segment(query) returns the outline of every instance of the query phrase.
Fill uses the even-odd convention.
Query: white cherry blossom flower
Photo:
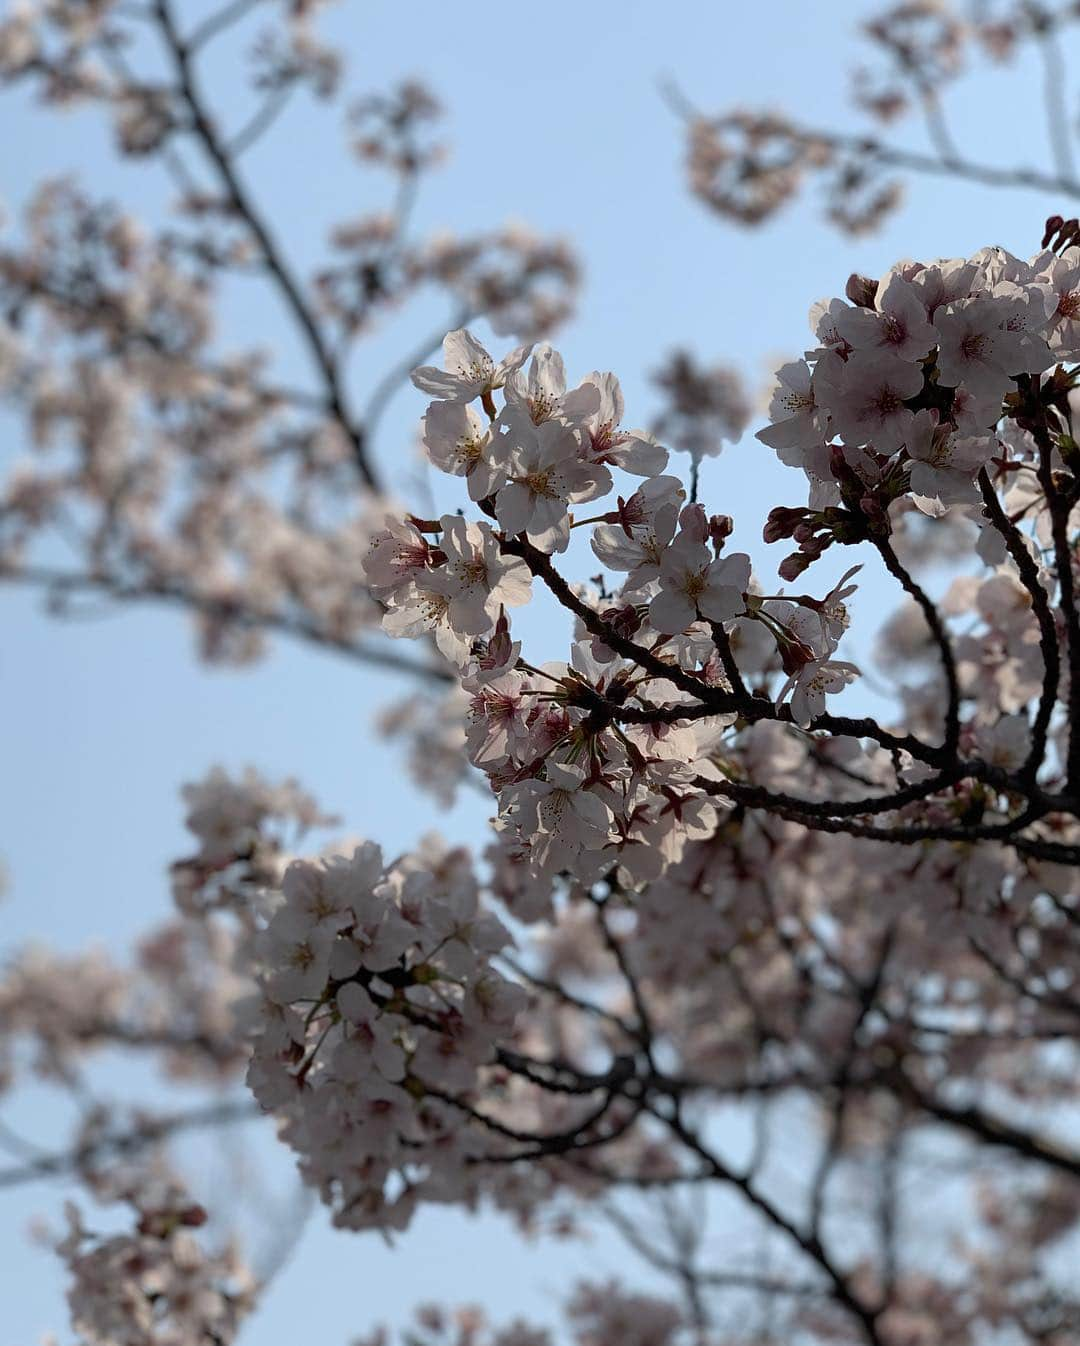
[[[801,452],[821,445],[827,437],[828,414],[816,401],[812,373],[806,360],[785,363],[776,373],[777,381],[771,396],[768,413],[773,424],[757,432],[756,438],[779,453],[781,461],[793,466],[802,466]]]
[[[614,374],[594,371],[583,380],[579,393],[597,393],[598,407],[582,421],[588,438],[584,456],[591,462],[617,467],[636,475],[653,477],[663,471],[668,459],[667,451],[644,430],[622,430],[621,423],[625,408],[620,383]]]
[[[712,621],[725,621],[745,611],[745,594],[750,584],[750,558],[740,552],[714,560],[705,545],[684,530],[663,553],[659,570],[660,591],[649,605],[649,621],[657,631],[670,635],[681,633],[700,616]]]
[[[470,498],[479,501],[491,495],[504,482],[508,446],[501,436],[493,435],[489,423],[469,404],[452,401],[437,401],[430,404],[423,423],[423,442],[434,465],[450,475],[465,477]]]
[[[613,570],[630,572],[628,581],[638,587],[657,577],[663,551],[674,536],[686,492],[678,478],[660,475],[647,481],[626,501],[621,500],[616,512],[619,522],[598,524],[593,531],[591,541],[592,550],[604,565]]]
[[[365,576],[374,595],[386,598],[407,590],[430,571],[432,548],[426,539],[413,525],[387,515],[384,528],[372,535],[363,563]]]
[[[395,1082],[403,1078],[405,1071],[405,1053],[395,1037],[401,1021],[396,1017],[379,1011],[365,990],[357,982],[349,982],[338,990],[336,998],[338,1008],[348,1023],[349,1031],[333,1052],[332,1066],[342,1076],[361,1076],[373,1068],[386,1081]]]
[[[923,385],[923,369],[887,352],[870,352],[855,352],[841,368],[835,390],[828,403],[836,432],[850,445],[870,444],[880,452],[893,452],[903,443],[913,422],[913,414],[904,403],[921,392]]]
[[[472,694],[469,725],[465,734],[470,760],[482,768],[503,762],[513,754],[521,754],[529,741],[528,713],[536,699],[529,695],[530,685],[524,674],[509,672],[500,677],[476,685],[465,679],[464,685]]]
[[[467,1090],[475,1081],[478,1067],[490,1060],[493,1054],[492,1041],[490,1035],[460,1020],[447,1026],[447,1031],[441,1033],[425,1030],[421,1033],[410,1063],[410,1073],[423,1081],[439,1088],[460,1092]]]
[[[1002,715],[995,724],[978,728],[975,733],[975,740],[980,754],[991,764],[1006,770],[1016,770],[1024,764],[1031,749],[1031,729],[1026,714]]]
[[[426,634],[432,635],[440,652],[454,663],[462,666],[469,657],[472,643],[468,633],[457,629],[454,624],[451,607],[453,599],[443,576],[433,574],[427,582],[411,586],[408,591],[395,597],[383,615],[382,630],[393,638],[414,638]],[[463,611],[468,614],[473,610],[466,604]]]
[[[980,435],[993,428],[1001,418],[1002,405],[1000,395],[980,393],[965,385],[954,388],[950,415],[960,433],[968,435]]]
[[[1039,279],[1047,285],[1052,297],[1052,309],[1046,333],[1050,348],[1058,360],[1074,360],[1080,357],[1080,267],[1075,250],[1071,250],[1068,257],[1057,257],[1050,253],[1048,262],[1039,273]]]
[[[561,354],[547,343],[542,343],[534,348],[527,375],[518,370],[511,373],[506,380],[505,391],[507,414],[526,417],[534,426],[551,420],[559,419],[577,427],[600,409],[600,389],[586,382],[568,393],[565,367]]]
[[[811,306],[809,314],[810,326],[820,344],[821,350],[834,352],[845,358],[851,351],[851,347],[842,334],[840,328],[840,322],[851,310],[851,306],[839,298],[819,301]],[[821,351],[809,352],[810,358],[816,358]]]
[[[268,992],[278,1003],[287,1004],[301,1000],[316,999],[322,994],[327,981],[333,932],[324,925],[314,924],[308,915],[286,905],[276,913],[260,940],[260,955],[270,971],[266,984]]]
[[[937,518],[945,515],[950,505],[976,502],[979,496],[973,478],[994,453],[998,443],[994,436],[965,437],[955,434],[950,425],[939,423],[935,412],[923,409],[916,416],[905,446],[910,457],[910,488],[914,504],[924,513]]]
[[[531,596],[531,575],[525,563],[517,557],[503,556],[492,530],[486,523],[472,523],[459,516],[443,516],[441,549],[446,555],[445,568],[439,573],[442,586],[449,599],[448,619],[453,629],[464,634],[480,634],[493,629],[501,606],[514,607],[527,603]]]
[[[531,345],[523,345],[514,349],[497,364],[485,349],[467,329],[458,329],[447,334],[443,342],[445,371],[431,366],[422,366],[412,371],[411,378],[415,387],[431,396],[449,401],[469,402],[503,386],[508,375],[520,368],[530,353]]]
[[[550,760],[546,763],[546,780],[529,780],[505,792],[503,801],[524,835],[532,839],[533,854],[541,864],[550,856],[564,864],[582,850],[598,850],[607,840],[611,829],[612,811],[598,794],[583,787],[585,776],[583,768]]]
[[[946,305],[935,314],[934,323],[939,335],[938,364],[941,384],[951,387],[963,384],[978,396],[1000,398],[1008,391],[1012,376],[1047,368],[1053,361],[1047,348],[1044,355],[1030,346],[1023,330],[1009,330],[1006,323],[1016,315],[1016,306],[1008,301],[980,296]]]
[[[793,721],[805,730],[826,708],[826,696],[838,693],[858,676],[859,669],[850,662],[825,659],[812,661],[804,665],[799,672],[791,677],[778,697],[780,701],[791,691],[790,706]]]
[[[908,281],[894,274],[884,286],[878,288],[874,310],[854,306],[836,316],[836,329],[853,351],[883,351],[909,362],[916,362],[928,354],[937,343],[937,332],[927,319],[926,310],[916,290]]]
[[[312,928],[321,927],[334,933],[352,924],[353,916],[347,892],[342,884],[327,883],[327,869],[295,861],[287,870],[282,881],[282,890],[287,904],[299,918],[310,923]],[[381,872],[381,851],[376,847],[378,868]]]
[[[928,319],[936,325],[936,313],[943,307],[968,298],[972,293],[980,270],[976,263],[965,259],[947,259],[930,265],[918,266],[906,277],[912,285],[925,309]]]
[[[580,439],[578,433],[556,421],[548,421],[525,432],[512,450],[509,472],[510,480],[496,495],[495,508],[499,524],[509,534],[527,533],[536,546],[548,552],[563,551],[569,543],[569,503],[593,499],[610,489],[610,476],[605,468],[585,463],[580,456]]]

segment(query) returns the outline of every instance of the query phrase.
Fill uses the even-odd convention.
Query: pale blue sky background
[[[320,25],[347,52],[349,85],[361,91],[419,74],[445,103],[452,159],[428,184],[416,215],[417,229],[481,230],[513,218],[571,239],[586,265],[578,318],[558,338],[572,374],[612,367],[622,378],[632,424],[646,421],[656,405],[647,377],[674,343],[738,365],[753,382],[807,345],[806,312],[813,299],[840,292],[851,269],[877,274],[900,257],[953,255],[995,242],[1025,254],[1037,246],[1044,216],[1065,203],[938,182],[911,182],[906,205],[878,235],[851,241],[827,227],[811,194],[764,229],[743,232],[709,215],[685,190],[681,128],[658,94],[659,77],[672,74],[704,108],[767,103],[828,125],[848,126],[847,73],[855,58],[851,24],[878,6],[783,0],[763,4],[552,0],[542,6],[363,3],[345,0]],[[457,840],[479,841],[486,806],[471,798],[447,816],[412,791],[396,751],[371,736],[373,712],[402,689],[401,682],[283,642],[253,671],[209,671],[195,663],[187,621],[171,612],[132,611],[103,622],[57,625],[23,592],[4,590],[0,650],[0,851],[11,882],[2,917],[5,951],[33,936],[71,949],[97,938],[118,949],[169,912],[164,866],[186,848],[177,788],[215,763],[298,777],[355,830],[398,850],[435,824]],[[301,1339],[337,1344],[425,1298],[488,1302],[496,1316],[552,1317],[552,1305],[578,1273],[608,1275],[628,1261],[614,1243],[520,1247],[499,1221],[426,1213],[392,1255],[377,1238],[333,1234],[320,1210],[246,1338],[263,1346],[290,1346]],[[338,115],[301,98],[273,137],[244,161],[245,175],[295,257],[316,264],[327,221],[373,207],[383,184],[344,156]],[[155,215],[166,183],[144,165],[117,164],[96,115],[43,113],[18,92],[0,98],[0,196],[15,209],[42,176],[77,170],[91,192],[122,194],[130,206]],[[31,1215],[58,1216],[64,1189],[57,1183],[0,1195],[4,1289],[0,1346],[26,1346],[67,1323],[55,1261],[22,1237]],[[968,79],[948,102],[960,143],[974,156],[1008,163],[1045,154],[1034,78],[1011,71]],[[800,482],[749,437],[703,473],[703,499],[738,519],[735,543],[761,557],[760,525],[770,504],[800,502]],[[228,315],[231,332],[271,341],[293,383],[307,371],[271,299],[251,288]],[[352,378],[357,400],[439,315],[427,304],[363,345]],[[399,482],[409,467],[421,397],[404,388],[383,423],[376,452]],[[4,1115],[49,1145],[64,1135],[48,1098],[38,1095]],[[243,86],[227,53],[213,71],[222,115],[243,121]],[[872,581],[862,604],[868,625],[888,592]],[[7,419],[2,457],[23,451]],[[181,0],[189,22],[203,12],[202,0]],[[274,1169],[287,1191],[288,1161]],[[921,144],[916,126],[896,133]],[[842,555],[820,580],[849,563]]]

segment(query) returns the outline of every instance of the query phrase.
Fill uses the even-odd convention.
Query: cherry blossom
[[[890,353],[905,361],[916,362],[931,351],[938,341],[937,329],[928,321],[926,309],[918,293],[907,279],[894,274],[886,283],[877,287],[872,307],[845,307],[838,312],[835,319],[835,331],[852,351],[864,350]]]
[[[764,443],[782,453],[797,454],[816,447],[826,439],[827,415],[820,410],[815,399],[810,368],[804,360],[785,364],[777,373],[777,385],[773,392],[769,410],[772,424],[757,433],[757,437]],[[797,463],[799,459],[788,456],[782,460]]]
[[[561,354],[546,342],[535,347],[526,376],[518,368],[506,379],[506,405],[508,416],[523,415],[535,426],[557,417],[578,426],[600,409],[601,390],[596,383],[586,381],[568,393],[565,367]]]
[[[1053,215],[1020,257],[995,243],[964,258],[898,261],[879,278],[853,273],[809,309],[813,348],[787,352],[759,436],[791,471],[794,504],[771,503],[753,568],[722,460],[698,469],[753,418],[737,324],[717,324],[718,363],[675,351],[657,378],[665,403],[651,420],[630,377],[595,371],[573,383],[547,329],[567,312],[577,264],[567,247],[514,226],[417,241],[409,202],[439,155],[434,98],[415,82],[365,96],[349,119],[353,151],[397,190],[334,230],[315,276],[291,265],[229,138],[198,77],[217,24],[244,23],[245,4],[202,23],[152,4],[17,8],[0,26],[0,77],[60,104],[80,100],[107,112],[119,154],[185,172],[168,224],[144,224],[69,183],[45,185],[0,250],[0,390],[25,424],[31,446],[0,493],[0,578],[39,585],[61,614],[89,599],[167,602],[193,611],[208,658],[252,660],[269,630],[396,673],[396,703],[362,706],[445,814],[462,797],[488,822],[478,855],[431,834],[393,845],[318,835],[334,823],[298,784],[217,769],[180,791],[187,850],[162,873],[172,910],[130,951],[17,949],[0,972],[0,1091],[42,1090],[65,1138],[55,1152],[4,1122],[4,1186],[61,1175],[131,1217],[76,1215],[57,1245],[79,1340],[167,1346],[233,1340],[301,1222],[268,1206],[254,1223],[282,1245],[247,1265],[228,1238],[260,1155],[278,1145],[338,1228],[393,1236],[433,1203],[569,1239],[604,1222],[658,1283],[583,1282],[563,1294],[566,1338],[582,1346],[859,1341],[867,1346],[1075,1339],[1080,1306],[1067,1272],[1080,1216],[1074,1113],[1080,847],[1080,630],[1074,545],[1080,508],[1075,309],[1080,225]],[[863,25],[874,55],[856,102],[879,122],[918,107],[933,133],[930,151],[894,147],[886,132],[817,132],[779,113],[687,114],[694,191],[715,210],[758,222],[813,178],[842,228],[869,229],[897,204],[901,169],[1009,180],[1010,168],[965,160],[944,134],[940,91],[983,51],[1000,58],[1029,41],[1052,69],[1068,13],[1004,7],[960,21],[939,3],[892,4]],[[410,361],[373,369],[369,403],[353,404],[352,350],[424,286],[519,346],[497,361],[462,327],[444,338],[444,368],[414,371],[421,444],[441,478],[388,497],[380,417]],[[302,2],[255,44],[256,132],[299,86],[331,98],[340,70]],[[278,385],[274,353],[226,342],[221,295],[239,269],[267,284],[311,355],[295,387]],[[550,1329],[426,1304],[405,1331],[408,1346],[547,1346]],[[235,1122],[264,1129],[264,1142],[233,1141],[221,1180],[197,1201],[175,1177],[187,1151]],[[162,1108],[111,1097],[118,1055],[169,1082]],[[1068,197],[1071,171],[1021,178]],[[665,473],[670,449],[690,454],[689,481]],[[726,1237],[703,1241],[714,1207]]]
[[[542,865],[548,857],[562,861],[580,851],[600,849],[607,842],[611,825],[611,810],[601,797],[585,788],[585,770],[572,764],[549,761],[546,768],[546,779],[527,782],[509,791],[507,813],[526,836],[533,837],[533,853]]]
[[[662,554],[674,536],[686,492],[677,477],[659,476],[645,482],[625,501],[620,497],[617,509],[607,516],[612,522],[601,524],[594,529],[591,538],[592,549],[605,566],[613,570],[630,572],[630,578],[639,586],[657,577]]]
[[[664,553],[659,568],[660,591],[649,606],[650,621],[657,629],[669,634],[681,633],[700,616],[712,621],[725,621],[744,611],[744,595],[750,581],[750,561],[748,555],[738,554],[714,559],[702,540],[699,529],[687,526],[687,515],[696,520],[695,506],[684,511],[682,530]]]
[[[428,366],[419,367],[410,375],[415,386],[429,395],[452,402],[466,403],[489,394],[494,389],[502,387],[508,376],[520,368],[528,357],[531,347],[526,345],[517,347],[496,364],[482,345],[464,328],[446,334],[443,344],[444,371]]]
[[[995,437],[965,437],[938,423],[935,413],[923,410],[918,413],[906,447],[911,459],[910,484],[913,502],[925,513],[941,515],[950,504],[975,502],[978,497],[973,478],[995,452],[998,444]]]
[[[1023,335],[1010,327],[1009,322],[1017,310],[1007,299],[975,297],[944,306],[935,316],[934,324],[939,336],[938,363],[942,382],[951,387],[963,384],[976,395],[1001,396],[1006,391],[1010,377],[1017,374],[1042,372],[1053,361],[1044,341],[1041,350],[1036,346],[1029,347]]]
[[[449,618],[457,630],[464,632],[485,632],[493,628],[501,606],[516,607],[529,602],[531,595],[531,578],[526,565],[519,559],[503,555],[489,525],[470,523],[459,517],[444,516],[440,547],[446,557],[445,568],[446,580],[451,602]]]
[[[444,472],[467,478],[470,499],[480,500],[493,493],[505,478],[505,453],[499,462],[497,455],[506,447],[504,442],[492,436],[489,426],[472,405],[454,401],[437,401],[432,403],[424,419],[423,441],[433,463]]]
[[[558,421],[548,421],[513,438],[508,483],[499,490],[495,502],[496,515],[502,528],[511,534],[528,533],[536,545],[547,551],[563,551],[569,543],[569,504],[589,500],[605,493],[611,483],[607,469],[583,462],[579,433]]]
[[[67,1206],[69,1233],[57,1246],[73,1281],[67,1294],[73,1325],[86,1342],[109,1346],[176,1346],[183,1342],[205,1340],[232,1343],[255,1302],[255,1281],[233,1248],[206,1254],[190,1231],[206,1221],[206,1212],[174,1189],[157,1195],[150,1191],[138,1195],[138,1232],[101,1236],[88,1231],[74,1205]]]
[[[625,408],[620,383],[614,374],[594,372],[583,381],[582,389],[597,389],[598,408],[585,418],[584,428],[588,436],[587,457],[589,461],[621,468],[636,475],[652,477],[662,472],[667,464],[667,451],[642,430],[622,430],[621,423]]]
[[[920,369],[889,352],[863,353],[855,351],[841,367],[830,409],[837,433],[851,444],[872,443],[883,450],[897,449],[912,429],[913,414],[905,404],[923,388],[923,375]]]

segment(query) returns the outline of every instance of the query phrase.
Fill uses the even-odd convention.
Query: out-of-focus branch
[[[1073,119],[1068,106],[1067,73],[1052,16],[1038,3],[1026,3],[1024,7],[1036,38],[1036,44],[1043,67],[1043,94],[1047,128],[1055,164],[1060,175],[1067,180],[1075,180],[1075,160],[1072,143],[1072,129]]]
[[[188,47],[193,52],[200,51],[217,37],[244,18],[266,1],[264,0],[233,0],[202,21],[195,29],[188,40]]]
[[[0,1188],[9,1188],[44,1179],[70,1175],[86,1165],[101,1160],[129,1155],[181,1133],[254,1120],[263,1115],[252,1100],[246,1098],[215,1103],[181,1112],[147,1119],[130,1128],[114,1130],[72,1150],[42,1156],[22,1165],[0,1170]]]
[[[231,601],[211,598],[163,581],[131,582],[110,576],[36,566],[5,572],[0,569],[0,582],[29,585],[44,589],[54,602],[76,593],[97,593],[119,603],[157,603],[185,608],[197,614],[228,621],[240,627],[273,631],[368,666],[411,675],[427,681],[446,685],[453,680],[452,670],[446,665],[424,663],[385,649],[334,636],[309,619],[281,614],[256,612]]]
[[[274,123],[287,106],[294,88],[293,84],[287,83],[271,91],[247,123],[234,134],[225,147],[226,153],[233,159],[238,158],[251,148]]]
[[[327,407],[351,445],[356,466],[365,484],[373,491],[379,491],[379,478],[368,456],[366,430],[349,414],[339,371],[315,315],[261,214],[239,179],[228,146],[219,136],[199,87],[194,69],[192,45],[180,35],[169,0],[155,0],[155,8],[164,42],[172,58],[178,89],[192,120],[192,130],[214,168],[232,213],[245,225],[259,249],[266,268],[304,338],[327,391]]]

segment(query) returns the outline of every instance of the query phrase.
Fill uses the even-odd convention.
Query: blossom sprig
[[[228,133],[197,72],[214,35],[266,7],[233,3],[194,21],[170,0],[146,6],[48,1],[0,20],[0,80],[31,83],[51,103],[98,102],[127,157],[161,157],[180,180],[178,218],[158,232],[61,184],[30,204],[25,239],[0,251],[0,385],[28,420],[35,448],[0,496],[0,577],[42,584],[57,610],[86,594],[182,603],[197,613],[207,655],[250,659],[270,628],[422,676],[446,695],[394,711],[420,781],[443,801],[481,772],[498,806],[482,865],[433,840],[388,863],[369,845],[286,866],[323,816],[298,788],[217,772],[184,792],[194,845],[168,872],[179,915],[143,939],[129,967],[102,955],[18,954],[0,974],[0,1088],[31,1075],[68,1094],[79,1118],[68,1150],[50,1154],[4,1125],[4,1185],[62,1173],[135,1205],[134,1227],[97,1235],[76,1219],[63,1245],[79,1339],[142,1346],[231,1341],[254,1296],[242,1266],[193,1235],[205,1212],[178,1190],[134,1191],[127,1178],[177,1132],[251,1118],[253,1106],[218,1092],[244,1071],[340,1224],[394,1230],[423,1202],[497,1202],[523,1225],[571,1231],[581,1211],[617,1216],[620,1192],[660,1190],[661,1221],[624,1221],[631,1245],[679,1289],[680,1305],[603,1284],[577,1290],[568,1328],[580,1346],[676,1346],[724,1333],[712,1296],[729,1295],[765,1339],[897,1343],[1077,1338],[1080,1306],[1065,1265],[1080,1215],[1080,1156],[1069,1130],[1080,961],[1080,637],[1075,568],[1080,451],[1074,437],[1077,222],[1054,216],[1030,264],[991,249],[959,264],[898,265],[880,282],[858,275],[815,313],[815,351],[786,367],[772,437],[811,481],[806,507],[773,510],[767,533],[798,548],[780,567],[787,586],[831,546],[864,544],[906,599],[880,633],[876,657],[897,701],[889,721],[839,714],[837,696],[856,676],[845,647],[853,567],[823,597],[755,580],[731,518],[698,500],[698,461],[741,433],[750,410],[730,369],[675,354],[659,378],[670,408],[650,424],[627,410],[615,376],[596,371],[574,385],[543,335],[568,309],[577,269],[569,249],[514,228],[417,242],[409,225],[416,180],[434,161],[432,98],[416,84],[364,100],[354,119],[356,153],[398,178],[392,201],[333,229],[330,258],[308,280],[235,164],[303,83],[328,96],[339,64],[309,26],[320,4],[302,0],[254,54],[254,119]],[[862,102],[883,119],[917,102],[938,140],[934,155],[749,114],[692,127],[695,189],[717,208],[761,220],[811,174],[823,179],[834,219],[870,226],[899,198],[885,172],[922,166],[1076,194],[1064,105],[1054,133],[1056,176],[964,162],[941,138],[936,93],[981,43],[999,54],[1030,38],[1046,59],[1045,101],[1054,116],[1055,39],[1077,5],[1000,4],[961,21],[937,0],[901,0],[866,26],[890,70],[861,87]],[[390,369],[364,408],[352,404],[350,343],[429,283],[513,347],[494,360],[463,330],[450,335],[446,368],[417,374],[431,397],[421,436],[435,468],[457,477],[468,514],[424,518],[353,492],[381,481],[376,426],[403,368]],[[216,293],[235,271],[267,280],[313,361],[299,387],[278,386],[269,355],[218,347]],[[173,1087],[211,1087],[212,1105],[156,1115],[106,1104],[86,1089],[94,1053],[115,1047],[164,1064]],[[411,1338],[425,1346],[544,1346],[544,1331],[424,1312]],[[705,1271],[689,1189],[730,1197],[754,1231]],[[533,648],[517,615],[543,589],[574,621],[569,649]],[[754,1150],[736,1166],[711,1139],[719,1112],[755,1124]],[[928,1152],[958,1158],[945,1200],[911,1203]],[[846,1176],[875,1193],[864,1235],[851,1240]],[[914,577],[924,556],[960,571],[939,598]],[[440,659],[403,659],[375,631],[430,642]],[[588,542],[603,571],[584,584],[565,569]],[[231,1007],[251,987],[252,1056]],[[689,490],[667,466],[666,448],[691,455]],[[50,538],[75,545],[74,569],[54,570]]]
[[[386,866],[379,847],[367,842],[350,854],[315,863],[297,862],[286,872],[274,912],[260,939],[261,997],[252,1005],[254,1045],[247,1081],[261,1105],[286,1119],[285,1138],[298,1153],[305,1179],[324,1193],[342,1227],[402,1228],[422,1199],[447,1200],[471,1180],[464,1166],[466,1154],[483,1152],[485,1130],[471,1130],[468,1099],[478,1088],[482,1071],[494,1061],[496,1041],[509,1038],[526,994],[492,968],[491,958],[512,943],[509,933],[493,913],[479,908],[477,883],[465,856],[408,857]]]
[[[679,478],[664,474],[668,454],[647,432],[623,428],[624,401],[616,376],[594,372],[570,387],[562,358],[551,346],[519,347],[497,361],[466,331],[457,331],[444,341],[445,370],[416,370],[416,386],[437,396],[425,414],[423,442],[434,466],[463,479],[482,518],[389,518],[367,553],[366,576],[373,595],[384,605],[383,629],[390,635],[429,636],[456,666],[469,701],[465,748],[471,762],[485,772],[499,800],[499,824],[518,840],[536,874],[570,866],[583,877],[619,866],[626,882],[637,883],[680,859],[688,842],[707,832],[733,800],[725,794],[722,743],[750,696],[731,643],[757,648],[746,674],[784,671],[788,682],[758,691],[802,725],[824,710],[824,697],[851,682],[855,665],[832,659],[846,625],[843,588],[820,600],[759,596],[747,554],[728,550],[734,521],[690,502]],[[579,628],[566,663],[528,664],[512,634],[510,610],[527,604],[537,580],[575,615]],[[624,579],[597,593],[573,590],[554,567],[575,529],[589,527],[595,557]],[[633,490],[614,486],[619,471],[644,479]]]
[[[969,259],[901,263],[877,282],[855,275],[846,286],[847,298],[822,301],[811,308],[810,321],[818,346],[779,370],[770,406],[771,424],[757,434],[785,463],[803,469],[811,487],[806,509],[774,508],[765,529],[766,541],[793,538],[799,548],[780,565],[784,578],[795,578],[835,543],[846,545],[890,534],[890,511],[901,499],[937,518],[953,509],[966,510],[982,525],[979,472],[1008,457],[998,429],[1010,421],[1024,429],[1045,424],[1046,413],[1065,408],[1077,374],[1066,366],[1080,358],[1080,252],[1045,249],[1026,262],[999,248],[985,248]],[[1066,453],[1070,437],[1058,435],[1058,446]]]
[[[257,1281],[234,1246],[208,1251],[192,1233],[207,1222],[208,1212],[174,1184],[144,1182],[126,1196],[135,1218],[133,1230],[105,1235],[91,1231],[72,1202],[67,1204],[68,1234],[56,1245],[70,1278],[68,1301],[73,1326],[87,1346],[178,1346],[184,1342],[214,1342],[229,1346],[256,1305]]]
[[[957,755],[962,744],[975,744],[961,708],[971,693],[945,617],[907,570],[891,540],[906,510],[932,520],[972,517],[981,526],[980,557],[1019,556],[1024,546],[986,503],[997,501],[989,476],[1013,465],[1027,485],[1037,476],[1043,506],[1067,507],[1062,485],[1036,465],[1039,438],[1066,464],[1073,440],[1065,431],[1073,374],[1063,362],[1077,351],[1067,323],[1080,275],[1064,238],[1028,264],[997,248],[965,261],[899,265],[879,283],[855,276],[840,299],[817,304],[811,316],[819,346],[781,371],[764,440],[810,479],[808,506],[772,510],[766,540],[795,537],[800,547],[780,568],[792,580],[831,545],[868,542],[923,616],[938,652],[941,680],[934,688],[944,743],[836,716],[827,704],[859,675],[855,663],[840,657],[854,566],[825,597],[763,593],[746,555],[728,549],[734,521],[691,502],[677,478],[663,474],[667,455],[645,435],[608,422],[623,405],[614,376],[593,374],[571,387],[559,354],[546,344],[495,360],[466,332],[451,333],[445,344],[447,373],[420,371],[417,382],[442,394],[427,412],[425,442],[434,465],[470,480],[469,493],[482,519],[391,520],[369,553],[368,578],[385,604],[384,629],[391,634],[430,634],[456,666],[469,703],[465,753],[486,774],[499,802],[499,823],[537,878],[568,869],[585,883],[613,871],[632,889],[679,862],[687,846],[739,802],[777,807],[818,825],[856,827],[852,803],[774,795],[745,780],[735,747],[747,725],[774,718],[810,731],[841,726],[935,769],[922,781],[907,780],[897,798],[924,799],[972,778],[1020,784],[1021,767]],[[526,602],[538,581],[577,621],[566,663],[527,662],[511,628],[509,608]],[[1033,606],[1047,673],[1021,787],[1030,790],[1032,764],[1046,755],[1057,667],[1045,590],[1027,555],[1019,563]],[[621,585],[598,575],[593,587],[572,585],[556,569],[574,529],[591,527],[591,548],[608,570],[625,574]],[[480,585],[467,617],[451,611],[462,565]],[[633,491],[614,489],[619,469],[645,478]],[[871,796],[863,812],[901,811]],[[460,559],[469,527],[472,559]],[[524,563],[504,580],[505,561]]]

